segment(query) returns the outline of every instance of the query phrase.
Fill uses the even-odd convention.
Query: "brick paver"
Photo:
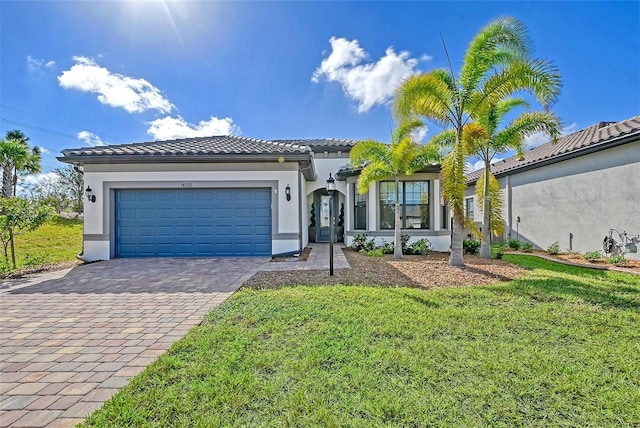
[[[0,426],[44,426],[59,427],[74,426],[97,408],[192,328],[201,322],[205,314],[223,302],[257,271],[268,270],[324,269],[328,267],[328,245],[315,244],[308,262],[269,263],[270,258],[160,259],[118,259],[79,266],[75,269],[44,274],[39,277],[0,282]],[[341,251],[336,248],[335,267],[349,267]]]

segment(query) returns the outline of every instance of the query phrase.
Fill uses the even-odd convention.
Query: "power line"
[[[72,139],[77,141],[77,137],[71,135],[48,129],[12,120],[3,118],[0,118],[0,121],[6,123],[19,126],[25,128],[61,137],[68,138]]]

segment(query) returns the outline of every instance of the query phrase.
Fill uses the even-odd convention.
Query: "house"
[[[601,122],[563,137],[555,143],[549,142],[525,152],[523,158],[511,157],[490,166],[503,191],[503,214],[506,237],[515,238],[532,243],[535,248],[545,249],[555,241],[559,241],[562,251],[567,249],[581,253],[603,249],[603,240],[611,228],[634,235],[640,234],[640,115],[620,122]],[[468,175],[465,205],[468,213],[478,223],[482,223],[482,215],[477,208],[481,202],[474,198],[475,184],[482,173],[480,169]],[[639,259],[636,252],[625,257]]]
[[[366,195],[359,195],[354,191],[357,172],[348,168],[349,152],[357,141],[344,139],[262,140],[237,136],[214,136],[118,145],[99,146],[64,150],[58,160],[74,165],[83,171],[87,195],[85,203],[83,250],[81,258],[88,261],[125,257],[147,257],[266,256],[297,253],[310,241],[329,241],[329,202],[333,201],[334,221],[343,220],[345,242],[349,245],[354,235],[363,232],[381,239],[393,240],[392,219],[389,213],[391,202],[388,182],[373,184]],[[437,249],[447,251],[450,241],[441,201],[438,168],[431,167],[403,181],[403,227],[418,237],[428,237]],[[337,196],[330,199],[325,187],[330,174],[337,178]],[[316,227],[310,228],[312,209]]]

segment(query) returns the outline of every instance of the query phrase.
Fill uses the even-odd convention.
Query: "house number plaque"
[[[193,185],[193,183],[181,183],[181,187],[184,188],[191,188]]]

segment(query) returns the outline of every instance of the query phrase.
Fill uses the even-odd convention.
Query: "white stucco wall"
[[[85,186],[90,185],[97,197],[95,203],[85,202],[84,229],[84,258],[89,261],[109,259],[113,257],[114,234],[113,230],[114,216],[113,195],[115,189],[164,188],[208,188],[265,187],[272,188],[272,216],[273,228],[272,253],[277,254],[298,251],[300,245],[299,236],[299,199],[306,189],[298,187],[298,162],[285,162],[280,163],[212,164],[189,164],[185,163],[159,164],[85,165],[84,174]],[[291,201],[286,201],[285,189],[288,184],[291,189]]]
[[[516,230],[515,219],[519,215],[521,220],[518,228],[520,239],[533,243],[536,247],[545,249],[555,241],[559,241],[562,250],[569,249],[569,233],[573,234],[572,249],[581,253],[602,249],[602,240],[611,227],[640,235],[640,141],[512,175],[510,179],[511,214],[513,222],[510,235],[515,237]],[[628,258],[640,259],[637,254],[627,254]]]

